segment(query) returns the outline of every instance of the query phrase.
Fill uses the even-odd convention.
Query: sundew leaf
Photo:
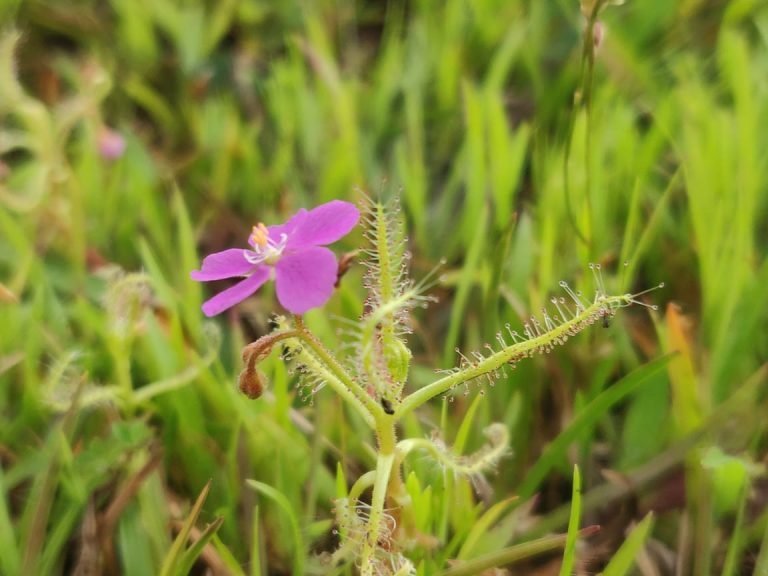
[[[409,282],[403,220],[400,215],[400,209],[393,201],[385,205],[379,201],[367,200],[363,216],[368,225],[365,234],[369,244],[365,261],[366,268],[365,285],[369,292],[368,301],[369,310],[364,313],[360,327],[358,350],[358,360],[363,378],[374,387],[386,410],[393,411],[400,399],[410,366],[411,353],[404,340],[404,335],[411,330],[406,326],[410,310],[422,300],[418,286]]]

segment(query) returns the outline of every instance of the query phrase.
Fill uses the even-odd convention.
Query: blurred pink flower
[[[98,138],[98,149],[101,156],[108,160],[116,160],[122,156],[126,147],[126,142],[124,138],[120,133],[105,126],[99,131]]]
[[[335,200],[309,210],[302,209],[282,225],[266,226],[261,223],[254,227],[248,241],[253,249],[230,249],[207,256],[202,263],[201,270],[191,271],[192,280],[205,282],[237,277],[245,279],[204,302],[202,309],[207,316],[216,315],[242,301],[258,290],[273,275],[275,280],[277,297],[283,307],[295,314],[301,314],[310,309],[324,305],[332,295],[337,276],[338,266],[334,253],[324,246],[338,240],[350,232],[360,218],[359,210],[351,203]]]

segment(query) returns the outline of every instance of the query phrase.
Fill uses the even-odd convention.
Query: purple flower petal
[[[360,213],[357,207],[352,203],[335,200],[316,207],[305,214],[292,231],[282,231],[288,234],[287,248],[294,248],[302,246],[313,246],[329,244],[338,240],[350,232],[357,223],[360,217]],[[298,214],[293,218],[298,218]]]
[[[272,241],[280,243],[281,235],[285,234],[289,237],[293,234],[295,230],[303,225],[309,213],[306,209],[302,208],[283,224],[278,225],[268,226],[269,236]],[[249,237],[249,243],[253,244]]]
[[[338,268],[335,256],[329,249],[320,247],[310,247],[295,253],[283,256],[276,266],[276,291],[278,299],[283,306],[292,313],[301,314],[312,308],[319,307],[326,303],[332,294],[337,277]]]
[[[206,316],[210,317],[216,315],[240,302],[248,297],[261,287],[267,280],[270,275],[270,268],[267,266],[261,266],[256,268],[251,276],[229,288],[221,292],[204,303],[202,309]]]
[[[247,275],[253,270],[254,265],[245,258],[246,250],[238,249],[229,249],[208,256],[204,259],[200,270],[191,271],[191,279],[198,281],[210,281]]]

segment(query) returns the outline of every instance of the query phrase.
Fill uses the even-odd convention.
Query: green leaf
[[[581,479],[578,465],[574,465],[571,510],[563,561],[560,571],[560,576],[570,576],[573,572],[573,567],[575,563],[576,545],[578,539],[581,510]]]
[[[458,559],[463,560],[470,558],[476,545],[486,534],[489,529],[517,498],[513,497],[501,501],[492,506],[474,523],[461,548],[458,555]]]
[[[264,483],[249,479],[246,481],[249,486],[273,501],[287,514],[293,535],[295,544],[294,554],[293,573],[297,576],[302,576],[304,573],[304,564],[306,551],[298,520],[290,503],[284,495],[272,487]]]
[[[667,355],[656,359],[635,370],[607,389],[587,405],[576,416],[567,429],[562,432],[555,440],[550,443],[530,470],[518,491],[521,498],[526,499],[533,494],[550,469],[560,462],[569,445],[576,440],[583,431],[589,429],[613,406],[634,392],[651,377],[663,369],[671,359],[673,355]]]
[[[503,566],[562,548],[566,545],[566,536],[562,535],[556,536],[549,536],[508,547],[502,550],[485,555],[460,564],[447,570],[440,572],[435,576],[473,576],[481,573],[485,570],[499,566]]]
[[[634,563],[637,556],[651,532],[654,522],[653,512],[649,512],[645,517],[632,531],[614,555],[603,572],[603,576],[623,576],[628,574]]]
[[[188,548],[184,551],[180,559],[175,573],[179,576],[186,576],[191,570],[194,564],[206,545],[216,533],[224,522],[224,518],[217,518],[210,524],[206,528],[197,540]]]
[[[2,466],[0,466],[0,548],[3,552],[0,555],[0,573],[10,575],[19,573],[21,561],[18,545],[14,533],[14,527],[12,523],[7,504],[3,470]]]
[[[184,547],[189,537],[189,535],[197,520],[210,489],[211,482],[209,481],[204,487],[193,506],[179,533],[173,543],[168,553],[165,558],[160,572],[160,576],[177,576],[185,573],[181,572],[185,558]]]

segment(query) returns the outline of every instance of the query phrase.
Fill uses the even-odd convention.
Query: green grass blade
[[[624,576],[628,574],[634,563],[637,556],[651,532],[654,522],[653,512],[649,512],[645,517],[632,531],[624,542],[611,559],[603,572],[603,576]]]
[[[252,535],[250,564],[251,568],[250,572],[250,576],[262,576],[262,570],[261,549],[262,547],[260,535],[260,510],[259,506],[255,506],[253,512]]]
[[[212,536],[211,542],[223,563],[233,576],[246,576],[240,563],[229,548],[222,541],[218,533],[217,533]]]
[[[458,555],[458,559],[463,560],[470,558],[475,547],[480,540],[487,532],[490,528],[508,508],[515,498],[509,498],[499,502],[490,508],[474,523],[461,548]]]
[[[739,570],[740,555],[748,542],[745,532],[745,516],[749,493],[750,483],[746,482],[743,486],[741,491],[739,505],[734,527],[729,539],[728,548],[722,574],[722,576],[738,576]]]
[[[458,341],[459,331],[465,318],[466,309],[470,292],[475,283],[477,273],[480,267],[480,263],[487,235],[488,211],[487,207],[483,207],[480,213],[472,240],[458,280],[458,285],[455,298],[451,310],[451,318],[444,348],[444,358],[447,364],[454,360],[455,348]]]
[[[7,505],[3,471],[2,465],[0,467],[0,548],[3,552],[0,555],[0,573],[10,575],[19,573],[21,561],[18,546],[14,532],[14,528]]]
[[[473,576],[481,573],[486,570],[499,566],[503,566],[531,558],[541,554],[561,549],[565,546],[567,537],[562,535],[549,536],[508,547],[502,550],[478,557],[439,573],[435,576]]]
[[[160,573],[161,576],[175,576],[180,573],[181,563],[184,557],[184,547],[188,540],[190,533],[196,522],[210,489],[210,480],[205,486],[199,495],[181,529],[164,560]]]
[[[306,551],[302,534],[300,529],[298,520],[290,503],[284,495],[269,485],[253,480],[247,480],[247,484],[276,503],[287,514],[293,535],[295,544],[293,572],[296,576],[300,576],[304,574],[304,564]]]
[[[518,492],[522,498],[526,499],[531,496],[549,471],[562,458],[565,451],[570,444],[578,438],[581,433],[589,428],[613,406],[628,396],[636,390],[649,378],[663,369],[671,359],[673,355],[667,355],[656,359],[635,370],[607,389],[585,407],[575,418],[569,427],[560,434],[554,441],[550,443],[532,467]]]
[[[204,548],[219,529],[224,522],[224,518],[217,518],[210,524],[206,528],[197,540],[188,548],[184,551],[179,561],[176,573],[179,576],[186,576],[191,570],[194,564]]]
[[[760,551],[755,564],[755,576],[768,576],[768,522],[766,525],[761,544]]]
[[[560,571],[560,576],[570,576],[573,571],[573,567],[575,563],[576,545],[578,539],[581,510],[581,479],[578,465],[574,465],[571,511],[563,560]]]
[[[483,399],[482,395],[477,395],[473,400],[469,408],[465,413],[453,444],[453,451],[457,454],[461,454],[463,453],[479,407]]]

